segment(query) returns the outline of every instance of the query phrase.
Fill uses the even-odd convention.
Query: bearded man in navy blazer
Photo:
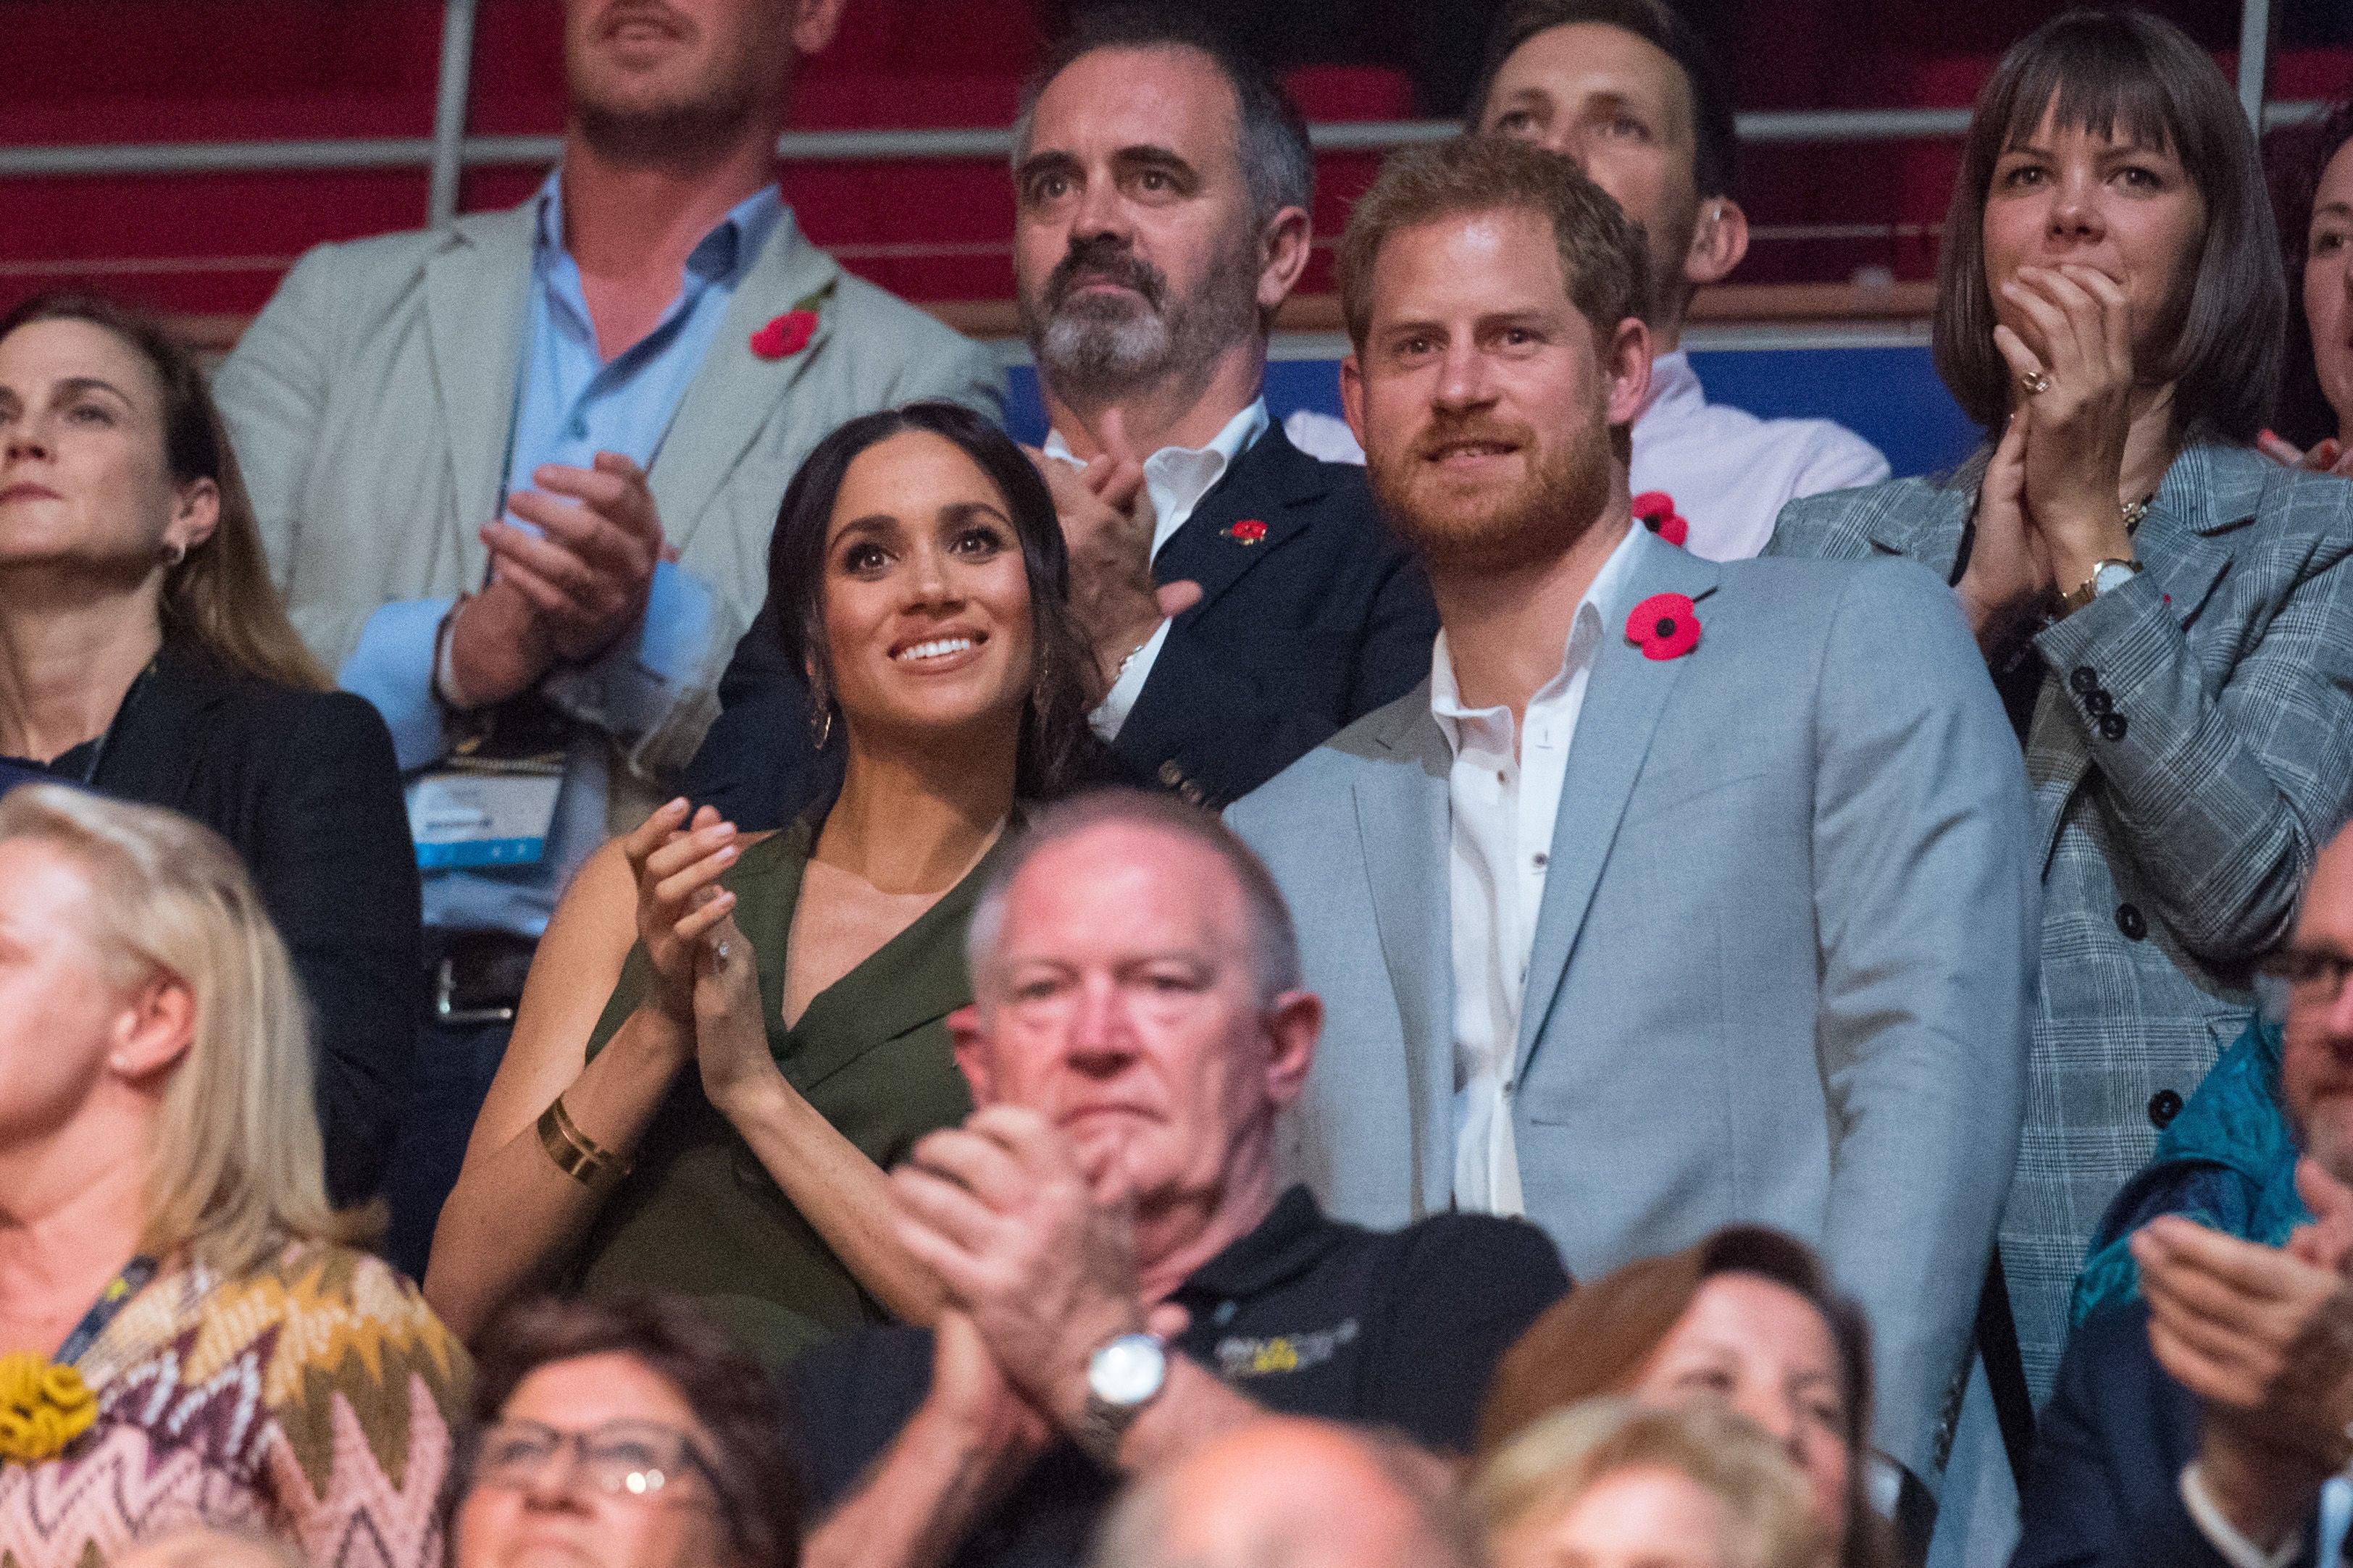
[[[1403,694],[1425,674],[1438,617],[1419,570],[1381,524],[1359,468],[1316,461],[1293,447],[1261,397],[1270,325],[1309,260],[1314,158],[1299,112],[1262,72],[1184,16],[1094,12],[1042,75],[1015,130],[1016,268],[1020,306],[1052,431],[1039,458],[1071,543],[1071,605],[1095,647],[1103,697],[1092,718],[1120,775],[1219,806],[1262,783],[1349,721]],[[745,636],[720,690],[723,708],[689,775],[687,790],[745,827],[774,826],[826,786],[828,759],[810,751],[807,689],[765,614]]]
[[[1628,437],[1650,377],[1641,233],[1569,161],[1523,143],[1486,138],[1398,153],[1356,207],[1342,247],[1342,300],[1355,352],[1343,367],[1343,396],[1384,509],[1424,560],[1444,625],[1422,688],[1350,727],[1229,812],[1299,913],[1309,984],[1328,1000],[1328,1046],[1289,1125],[1285,1158],[1339,1215],[1388,1226],[1450,1208],[1524,1215],[1549,1231],[1577,1278],[1684,1246],[1731,1221],[1772,1224],[1815,1243],[1873,1321],[1877,1449],[1933,1492],[1942,1405],[1959,1373],[2020,1126],[2034,884],[2020,850],[2027,807],[2021,755],[1948,590],[1909,563],[1705,562],[1630,521]]]

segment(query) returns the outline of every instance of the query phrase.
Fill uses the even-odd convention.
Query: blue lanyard
[[[132,1257],[101,1290],[98,1299],[69,1334],[54,1359],[60,1366],[78,1363],[127,1303],[153,1279],[160,1268],[157,1259],[145,1254]]]

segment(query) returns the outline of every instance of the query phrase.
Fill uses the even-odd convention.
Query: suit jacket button
[[[2168,1088],[2153,1095],[2147,1105],[2147,1113],[2152,1125],[2161,1131],[2167,1128],[2183,1108],[2182,1096]]]
[[[2127,730],[2126,721],[2124,715],[2115,712],[2109,712],[2099,719],[2100,732],[2105,739],[2112,742],[2121,742],[2126,736]]]
[[[1157,772],[1158,780],[1165,785],[1173,788],[1184,783],[1184,776],[1178,763],[1174,759],[1163,762]]]
[[[2136,942],[2143,941],[2147,934],[2147,923],[2141,911],[2129,902],[2119,905],[2115,917],[2117,927],[2127,939]]]
[[[2084,707],[2095,718],[2105,717],[2113,710],[2113,700],[2110,694],[2101,689],[2081,695]]]
[[[2079,666],[2072,671],[2069,678],[2069,684],[2073,690],[2081,696],[2099,689],[2099,679],[2095,671],[2090,666]]]

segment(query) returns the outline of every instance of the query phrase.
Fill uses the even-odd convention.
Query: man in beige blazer
[[[600,840],[663,796],[709,721],[718,673],[763,597],[766,548],[784,489],[809,447],[849,416],[909,400],[944,396],[997,415],[1002,376],[989,353],[843,270],[800,235],[775,184],[775,152],[797,60],[831,40],[844,0],[566,0],[565,49],[570,99],[562,164],[521,208],[463,216],[443,228],[318,247],[300,260],[221,371],[216,385],[280,585],[298,629],[340,681],[383,710],[410,782],[410,816],[424,875],[431,1034],[393,1194],[395,1254],[416,1270],[505,1036],[532,951],[567,876]]]

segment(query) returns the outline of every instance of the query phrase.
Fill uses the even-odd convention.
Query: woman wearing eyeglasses
[[[472,1395],[477,1434],[461,1463],[462,1485],[450,1531],[454,1568],[507,1568],[561,1558],[611,1568],[795,1568],[799,1556],[802,1498],[767,1382],[758,1367],[682,1298],[643,1296],[527,1303],[495,1321],[481,1344]]]

